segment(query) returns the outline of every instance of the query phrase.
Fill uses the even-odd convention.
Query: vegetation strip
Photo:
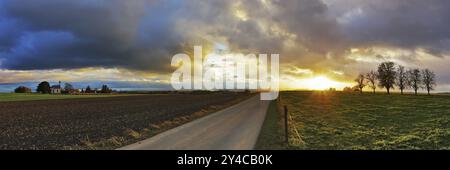
[[[93,94],[73,95],[60,95],[46,94],[26,93],[0,93],[0,102],[6,102],[25,101],[44,100],[65,99],[73,99],[90,98],[111,97],[127,96],[134,95],[138,95],[136,94]]]
[[[284,142],[284,134],[283,127],[281,119],[281,115],[278,109],[276,101],[272,101],[270,105],[262,128],[256,144],[255,149],[263,150],[272,149],[285,149],[288,147],[287,146]]]

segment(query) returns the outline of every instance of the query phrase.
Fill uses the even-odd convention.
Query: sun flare
[[[341,89],[349,85],[348,83],[340,82],[331,79],[326,76],[322,75],[318,75],[320,76],[316,76],[307,78],[295,78],[297,79],[293,81],[296,83],[291,84],[288,89],[297,89],[316,90],[326,90],[330,88]]]
[[[309,89],[316,90],[323,90],[331,88],[336,88],[336,87],[339,83],[332,80],[324,76],[317,76],[319,77],[314,77],[307,80],[308,83],[309,81],[308,87],[309,85]]]

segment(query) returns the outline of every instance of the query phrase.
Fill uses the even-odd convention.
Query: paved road
[[[253,149],[256,142],[266,114],[270,101],[261,101],[258,94],[256,96],[228,108],[199,119],[162,133],[146,140],[120,148],[118,150],[166,150],[171,149],[192,150],[236,150]]]

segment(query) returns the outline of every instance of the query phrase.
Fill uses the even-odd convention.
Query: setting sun
[[[319,76],[315,76],[307,78],[295,78],[295,80],[291,79],[288,81],[294,82],[296,82],[289,85],[291,86],[284,86],[288,88],[284,88],[286,89],[297,89],[316,90],[326,90],[330,88],[342,89],[343,88],[352,84],[336,81],[327,77],[328,76],[322,75],[317,75]]]
[[[327,77],[323,76],[317,76],[319,77],[314,77],[306,80],[308,88],[312,90],[323,90],[331,88],[335,88],[341,84],[341,83],[331,80]]]

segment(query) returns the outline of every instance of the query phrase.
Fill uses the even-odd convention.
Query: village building
[[[58,85],[55,85],[51,86],[50,91],[51,89],[51,94],[61,94],[62,89],[61,88],[61,83],[60,80]]]
[[[51,94],[61,94],[61,89],[60,85],[55,85],[51,86]]]
[[[81,90],[79,89],[65,89],[66,93],[69,94],[77,94],[81,93]]]

